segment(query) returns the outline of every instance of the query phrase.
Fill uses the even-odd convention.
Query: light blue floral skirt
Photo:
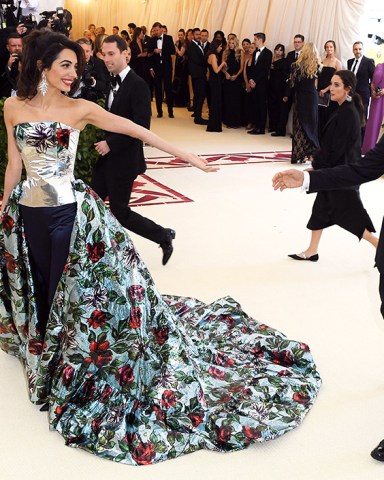
[[[49,403],[49,420],[51,429],[59,431],[69,446],[81,448],[101,457],[132,465],[146,465],[202,449],[225,451],[243,449],[253,442],[271,440],[298,426],[314,403],[321,381],[307,344],[288,339],[281,333],[249,317],[235,300],[227,296],[207,305],[195,299],[160,295],[146,267],[138,255],[128,235],[94,192],[80,181],[76,181],[77,215],[72,233],[70,253],[53,302],[44,339],[37,330],[36,301],[27,248],[18,206],[20,186],[15,189],[6,208],[0,230],[1,268],[0,285],[0,348],[21,360],[27,376],[30,400],[36,404]]]

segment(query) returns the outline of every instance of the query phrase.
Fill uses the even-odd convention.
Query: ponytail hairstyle
[[[19,76],[17,88],[17,95],[22,99],[32,99],[37,93],[37,89],[38,85],[41,80],[41,74],[44,69],[50,69],[53,63],[64,49],[72,50],[76,54],[77,60],[77,67],[78,79],[72,83],[70,94],[76,91],[79,84],[85,61],[84,53],[82,47],[78,44],[70,40],[63,34],[46,30],[35,30],[23,38],[23,56],[20,75]]]
[[[364,108],[363,103],[360,95],[356,92],[356,88],[357,82],[356,75],[352,72],[348,70],[339,70],[334,73],[334,76],[339,76],[345,88],[350,88],[349,95],[354,104],[359,115],[361,127],[365,126],[366,120],[365,121]]]

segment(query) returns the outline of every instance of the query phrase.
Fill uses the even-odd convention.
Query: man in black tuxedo
[[[6,43],[6,47],[7,53],[3,56],[4,60],[1,62],[2,68],[0,72],[0,98],[5,97],[9,97],[16,92],[17,87],[17,83],[20,67],[20,62],[22,51],[22,37],[17,33],[10,33],[7,38]]]
[[[258,135],[265,134],[265,127],[267,115],[267,105],[268,81],[269,73],[272,61],[272,53],[269,49],[265,47],[265,41],[266,37],[264,33],[255,33],[254,37],[256,49],[252,57],[252,65],[248,80],[252,91],[251,95],[252,107],[254,111],[254,128],[248,131],[247,134]]]
[[[161,118],[163,115],[162,105],[165,92],[169,118],[174,118],[173,109],[172,76],[172,66],[173,68],[172,55],[176,55],[175,46],[172,37],[164,33],[163,32],[162,26],[159,22],[155,22],[152,28],[153,36],[149,42],[148,53],[152,54],[150,58],[151,63],[150,74],[154,78],[155,90],[155,95],[157,111],[157,117]]]
[[[209,33],[207,29],[202,29],[200,33],[200,39],[201,45],[203,49],[205,55],[207,55],[210,44],[209,39]]]
[[[192,30],[193,38],[188,47],[188,66],[191,77],[194,96],[194,124],[207,125],[209,121],[202,118],[202,109],[207,93],[207,62],[201,42],[201,30],[197,27]]]
[[[348,60],[347,63],[348,70],[349,70],[356,74],[357,82],[356,92],[361,96],[363,102],[365,115],[367,120],[368,109],[371,96],[371,84],[375,68],[374,60],[363,55],[363,43],[359,41],[353,44],[353,48],[354,58]]]
[[[356,186],[376,179],[384,174],[384,136],[382,136],[377,145],[355,164],[346,164],[335,167],[316,170],[305,172],[293,169],[277,173],[273,178],[273,186],[275,190],[279,189],[294,188],[302,187],[310,193],[326,190],[336,190],[347,187]],[[383,221],[376,256],[376,265],[380,274],[380,279],[379,290],[382,303],[381,306],[381,313],[384,318],[384,223]],[[382,440],[376,448],[371,452],[371,456],[378,461],[384,462],[384,440]]]
[[[287,89],[282,93],[282,97],[288,97],[287,102],[283,102],[279,120],[277,126],[276,131],[271,134],[271,136],[286,136],[286,127],[288,120],[290,110],[292,105],[293,97],[292,92],[288,95],[288,81],[290,76],[292,65],[298,58],[304,45],[305,38],[302,34],[297,34],[294,38],[294,50],[288,52],[286,59],[286,64],[285,76],[287,85]]]
[[[126,135],[105,132],[105,140],[96,143],[95,146],[100,156],[93,170],[91,186],[103,200],[108,196],[111,210],[121,224],[131,231],[160,245],[163,251],[163,266],[167,263],[173,251],[172,241],[175,237],[175,232],[161,226],[131,210],[128,205],[132,190],[134,181],[138,175],[144,173],[146,169],[142,141]],[[131,56],[124,38],[112,34],[105,39],[102,48],[105,64],[109,72],[114,75],[111,84],[111,90],[107,96],[107,107],[111,113],[124,117],[146,128],[150,127],[151,110],[149,89],[144,80],[140,77],[127,65]]]

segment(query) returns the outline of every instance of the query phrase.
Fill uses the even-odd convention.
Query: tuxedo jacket
[[[314,159],[311,166],[316,170],[322,168],[332,168],[339,165],[359,162],[361,155],[361,130],[359,114],[353,102],[344,101],[342,105],[337,107],[335,112],[329,119],[323,128],[320,149],[314,155]]]
[[[265,47],[259,56],[256,65],[255,63],[256,53],[258,52],[255,51],[252,56],[252,63],[249,75],[247,80],[253,79],[256,84],[256,88],[267,85],[269,73],[272,61],[272,52]]]
[[[376,179],[384,174],[384,136],[382,136],[376,146],[366,154],[364,158],[360,158],[357,162],[346,165],[340,165],[336,167],[310,171],[310,182],[309,193],[325,190],[332,190],[359,185]],[[384,275],[384,223],[383,223],[376,255],[376,264],[380,273]]]
[[[93,88],[98,92],[105,95],[109,86],[109,82],[110,76],[108,71],[105,66],[105,64],[102,60],[95,56],[92,56],[90,61],[93,65],[93,67],[95,74],[96,85]]]
[[[291,68],[293,63],[296,62],[296,51],[294,50],[289,52],[288,53],[286,57],[286,74],[287,80],[289,77],[291,72]]]
[[[110,112],[130,120],[148,129],[150,128],[151,108],[150,93],[146,82],[131,69],[121,84],[117,93],[111,105]],[[143,144],[141,140],[125,135],[109,132],[105,132],[105,138],[110,149],[108,156],[108,160],[113,168],[120,169],[122,174],[128,174],[134,178],[146,170],[146,166],[143,149]]]
[[[169,35],[163,34],[163,38],[162,51],[161,55],[157,53],[154,53],[154,51],[157,47],[157,37],[152,37],[149,43],[148,48],[148,52],[152,53],[151,60],[151,68],[153,68],[155,72],[159,70],[162,65],[162,68],[172,69],[172,55],[176,54],[175,46],[173,40],[173,38]]]
[[[364,104],[368,104],[371,96],[371,91],[370,86],[373,76],[375,68],[374,60],[363,55],[359,67],[356,73],[357,83],[356,91],[362,98]],[[353,65],[355,58],[347,60],[347,64],[348,70],[352,70]]]
[[[207,72],[207,60],[205,55],[203,51],[195,42],[191,41],[188,46],[188,52],[187,50],[188,60],[188,64],[189,72],[192,78],[206,78]]]

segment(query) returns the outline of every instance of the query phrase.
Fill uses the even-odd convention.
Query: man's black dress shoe
[[[162,118],[163,117],[163,113],[158,113],[157,116],[157,118]]]
[[[250,130],[246,133],[253,135],[264,135],[265,133],[266,132],[259,129],[253,129],[251,130]]]
[[[271,136],[276,137],[285,137],[285,134],[280,133],[276,132],[272,133],[271,132]]]
[[[194,107],[192,106],[188,106],[187,109],[187,111],[192,112],[194,111]]]
[[[379,444],[371,453],[372,458],[373,458],[378,461],[384,462],[384,440],[382,440]]]
[[[170,258],[173,252],[173,249],[172,240],[175,239],[175,231],[171,229],[165,229],[165,239],[160,245],[163,251],[163,255],[162,264],[166,265]]]
[[[192,113],[191,116],[193,119],[195,117],[195,113]]]
[[[49,403],[46,403],[42,405],[40,409],[41,412],[49,411]]]
[[[195,117],[194,122],[195,124],[204,125],[208,125],[208,120],[202,119],[203,118],[199,119],[196,119]]]
[[[169,112],[168,116],[170,117],[168,118],[174,118],[174,116],[173,112]]]
[[[289,254],[288,256],[294,260],[305,261],[317,262],[319,259],[319,255],[317,254],[307,257],[303,254],[305,253],[301,253],[300,255],[294,254]]]

